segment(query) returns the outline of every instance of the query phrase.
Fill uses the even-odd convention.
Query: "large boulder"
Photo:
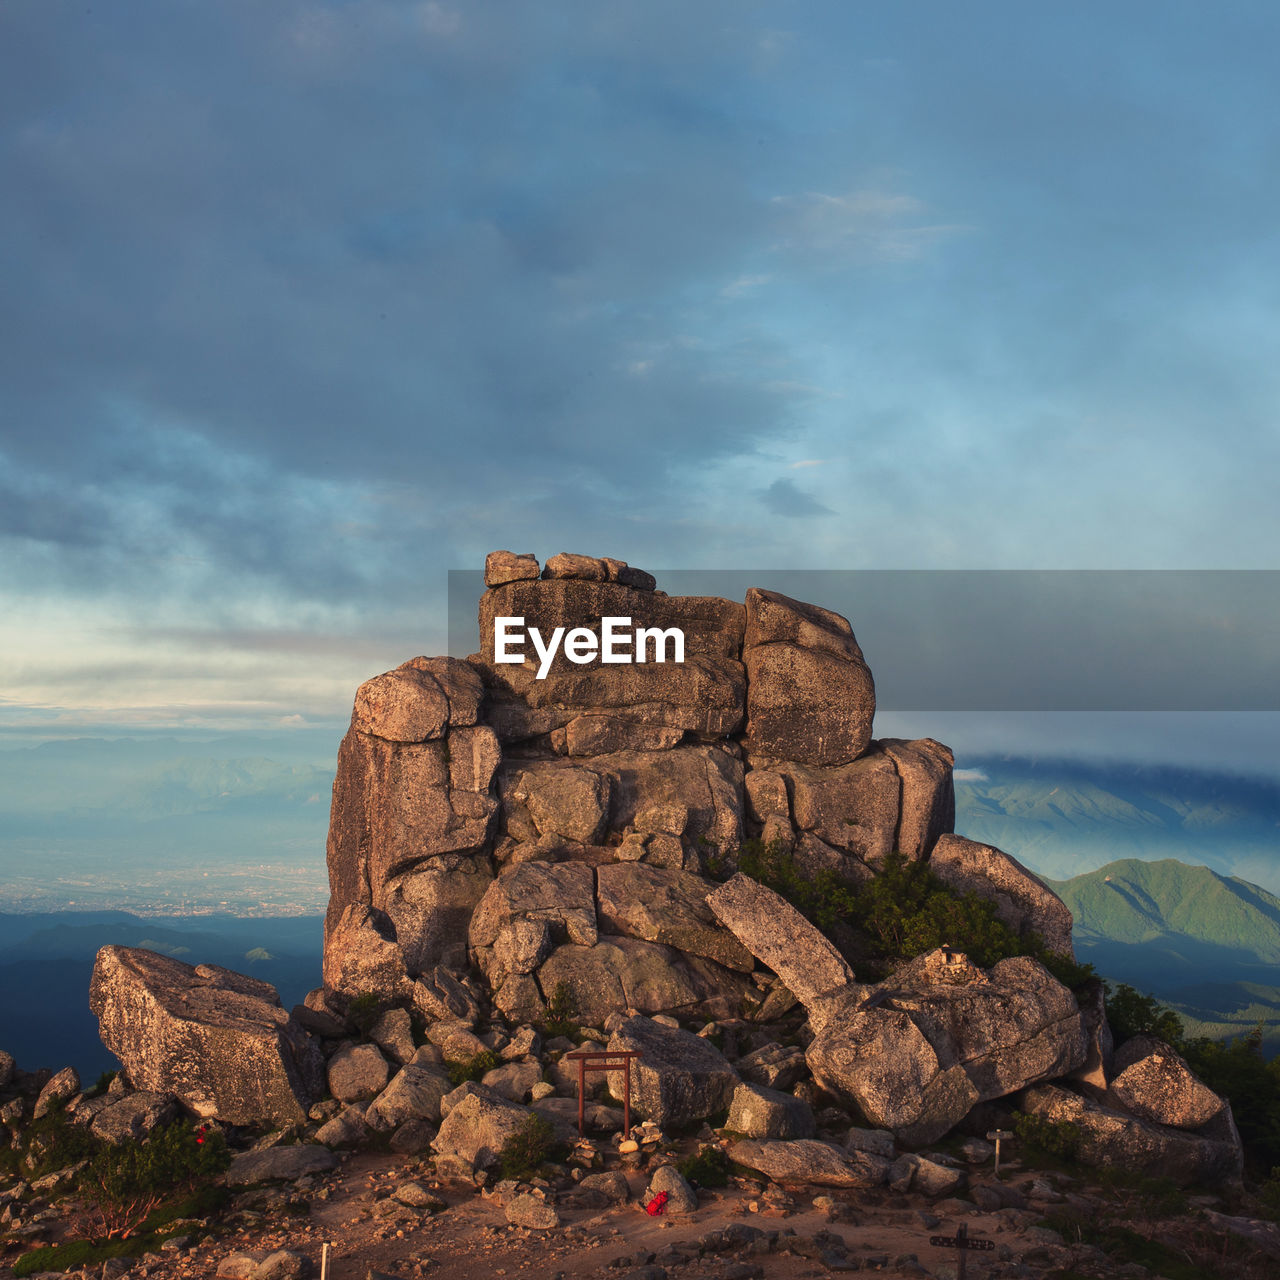
[[[928,858],[940,837],[954,830],[955,800],[953,777],[954,756],[950,748],[932,739],[907,740],[890,738],[880,740],[877,747],[892,760],[899,777],[901,797],[896,847],[904,856],[916,860]]]
[[[1242,1147],[1227,1108],[1200,1134],[1155,1123],[1121,1112],[1052,1084],[1040,1084],[1026,1091],[1021,1102],[1025,1112],[1056,1123],[1074,1125],[1077,1142],[1076,1157],[1084,1164],[1100,1167],[1111,1166],[1171,1178],[1182,1184],[1202,1182],[1213,1185],[1226,1181],[1239,1181],[1243,1165]]]
[[[631,1062],[632,1105],[636,1113],[662,1127],[677,1126],[703,1119],[728,1109],[739,1082],[736,1072],[719,1051],[704,1038],[680,1029],[667,1027],[643,1016],[633,1016],[622,1022],[607,1044],[609,1052],[634,1051],[640,1055]],[[610,1071],[607,1078],[610,1091],[616,1098],[623,1098],[625,1088],[623,1071]]]
[[[1108,1091],[1108,1099],[1139,1118],[1185,1130],[1200,1130],[1223,1111],[1226,1102],[1195,1076],[1184,1059],[1167,1044],[1150,1035],[1137,1035],[1125,1042],[1115,1054],[1114,1068],[1116,1072]]]
[[[832,943],[779,894],[740,872],[707,895],[706,901],[718,920],[763,964],[774,971],[790,991],[810,1010],[811,1021],[817,1015],[823,1001],[855,982],[853,971]]]
[[[870,743],[875,704],[874,683],[848,621],[832,611],[800,602],[778,593],[752,588],[746,594],[743,660],[747,674],[747,745],[752,754],[821,766],[846,764],[861,755]]]
[[[579,1020],[599,1026],[612,1013],[631,1008],[646,1014],[665,1013],[701,1014],[708,1017],[732,1017],[740,1015],[745,999],[755,988],[743,975],[695,955],[688,955],[671,947],[622,936],[602,936],[593,947],[567,944],[557,948],[537,970],[537,981],[545,997],[550,998],[563,983]]]
[[[1036,961],[1024,956],[1002,961],[984,972],[962,955],[942,949],[911,961],[878,986],[856,986],[824,1006],[822,1028],[805,1053],[815,1080],[830,1092],[855,1103],[874,1126],[890,1130],[909,1145],[923,1145],[944,1136],[976,1103],[1004,1096],[1035,1082],[1062,1077],[1083,1064],[1087,1050],[1084,1023],[1072,993]]]
[[[742,1083],[735,1090],[729,1112],[727,1128],[734,1132],[750,1138],[789,1139],[806,1139],[814,1136],[816,1129],[815,1117],[809,1105],[801,1099],[789,1094],[754,1084]]]
[[[277,993],[269,984],[211,965],[192,966],[145,950],[108,945],[98,952],[90,988],[90,1006],[99,1019],[101,1040],[122,1062],[133,1084],[156,1093],[173,1093],[194,1113],[236,1124],[290,1124],[305,1121],[308,1108],[320,1097],[323,1087],[323,1058],[316,1044],[281,1007]]]
[[[1049,950],[1072,958],[1072,915],[1064,902],[1036,875],[1000,849],[952,834],[944,834],[937,840],[930,857],[930,867],[939,878],[958,892],[972,892],[994,903],[998,917],[1019,935],[1038,934]]]
[[[489,1168],[497,1163],[503,1147],[519,1130],[531,1114],[528,1108],[511,1102],[487,1090],[476,1090],[449,1109],[431,1146],[438,1156],[463,1162],[475,1169]]]
[[[702,877],[680,870],[654,867],[639,863],[616,863],[601,866],[597,872],[598,917],[601,930],[672,946],[687,954],[704,957],[726,967],[748,973],[754,969],[754,956],[718,921],[706,901],[709,885]]]
[[[444,1069],[426,1064],[410,1063],[401,1069],[371,1103],[366,1114],[366,1120],[376,1128],[391,1129],[412,1120],[425,1120],[438,1124],[441,1119],[441,1101],[454,1087]]]

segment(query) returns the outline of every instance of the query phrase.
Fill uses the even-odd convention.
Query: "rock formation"
[[[330,881],[322,985],[288,1015],[269,986],[225,971],[111,946],[99,954],[91,996],[105,1042],[123,1061],[136,1092],[112,1132],[174,1104],[237,1124],[311,1122],[316,1139],[340,1147],[382,1130],[397,1151],[435,1150],[437,1165],[465,1173],[492,1165],[503,1143],[534,1113],[570,1137],[577,1078],[550,1026],[571,1017],[586,1029],[586,1048],[634,1051],[631,1101],[651,1133],[724,1115],[740,1135],[733,1158],[778,1180],[837,1186],[955,1184],[951,1171],[895,1150],[940,1139],[980,1104],[1021,1095],[1037,1115],[1072,1116],[1091,1151],[1119,1142],[1134,1165],[1167,1159],[1188,1178],[1239,1168],[1239,1141],[1227,1108],[1166,1045],[1131,1041],[1113,1058],[1100,984],[1076,995],[1027,955],[981,969],[950,947],[917,957],[877,984],[858,980],[855,946],[815,929],[793,905],[736,869],[746,839],[789,854],[801,875],[829,874],[853,889],[875,879],[892,853],[929,863],[951,888],[986,898],[1013,932],[1070,958],[1071,914],[1049,888],[1005,852],[955,835],[951,750],[932,740],[873,739],[874,682],[849,622],[829,610],[752,588],[744,601],[665,595],[650,575],[613,559],[492,553],[486,563],[479,650],[467,659],[418,657],[361,685],[338,757],[327,852]],[[47,1081],[51,1106],[79,1090],[78,1080]],[[591,1101],[591,1122],[617,1130],[618,1113]],[[85,1119],[107,1124],[115,1108],[89,1099]],[[829,1140],[856,1119],[877,1129],[852,1128],[847,1151]]]

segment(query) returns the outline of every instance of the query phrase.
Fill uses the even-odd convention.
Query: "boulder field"
[[[536,1105],[563,1126],[577,1076],[539,1033],[572,1017],[595,1047],[637,1052],[631,1084],[636,1114],[657,1125],[684,1125],[726,1112],[744,1127],[734,1159],[753,1168],[816,1169],[836,1186],[888,1180],[889,1156],[823,1146],[821,1116],[881,1132],[889,1150],[930,1144],[1001,1101],[1083,1130],[1082,1157],[1214,1178],[1241,1166],[1231,1111],[1160,1042],[1129,1043],[1115,1057],[1099,990],[1073,993],[1035,959],[1017,956],[985,970],[949,947],[914,959],[880,982],[860,981],[848,954],[778,895],[737,870],[741,846],[753,838],[790,855],[801,874],[832,873],[853,890],[877,877],[891,853],[927,863],[948,886],[989,899],[1005,925],[1069,959],[1072,916],[1056,894],[1008,853],[956,835],[951,750],[934,740],[874,739],[875,684],[849,621],[828,609],[755,588],[738,601],[665,595],[651,575],[610,558],[492,553],[486,563],[477,652],[467,658],[417,657],[360,685],[338,757],[327,850],[330,885],[321,986],[289,1014],[269,986],[238,975],[113,946],[99,953],[91,991],[104,1042],[122,1060],[132,1087],[233,1124],[323,1123],[320,1140],[341,1146],[373,1128],[434,1145],[440,1159],[478,1168]],[[444,1064],[478,1060],[493,1057],[490,1074],[454,1099]],[[631,660],[600,661],[624,619]]]

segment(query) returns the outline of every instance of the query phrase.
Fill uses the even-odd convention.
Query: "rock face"
[[[284,1011],[273,986],[214,966],[193,966],[140,949],[108,945],[98,953],[91,984],[90,1005],[99,1019],[102,1042],[122,1061],[132,1083],[151,1092],[175,1094],[193,1112],[238,1124],[290,1124],[305,1120],[308,1107],[323,1093],[323,1060],[315,1043]]]
[[[1035,1082],[1058,1078],[1082,1066],[1086,1057],[1084,1021],[1073,996],[1037,962],[1024,956],[1003,961],[984,972],[958,953],[936,951],[910,962],[878,986],[856,986],[824,1006],[822,1029],[805,1053],[816,1081],[833,1094],[854,1101],[874,1126],[890,1130],[905,1143],[918,1146],[935,1140],[951,1129],[976,1103],[1004,1096]]]

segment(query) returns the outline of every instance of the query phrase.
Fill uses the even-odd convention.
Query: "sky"
[[[0,0],[0,733],[8,743],[53,734],[342,726],[357,683],[413,655],[447,650],[447,571],[479,568],[488,549],[601,554],[664,570],[1271,570],[1279,568],[1280,84],[1273,70],[1280,11],[1268,3],[794,3],[274,1],[87,3]],[[1226,751],[1280,769],[1277,718],[1243,711],[1179,735],[1140,725],[1130,749]],[[1079,727],[1080,749],[1117,744],[1115,725]]]

